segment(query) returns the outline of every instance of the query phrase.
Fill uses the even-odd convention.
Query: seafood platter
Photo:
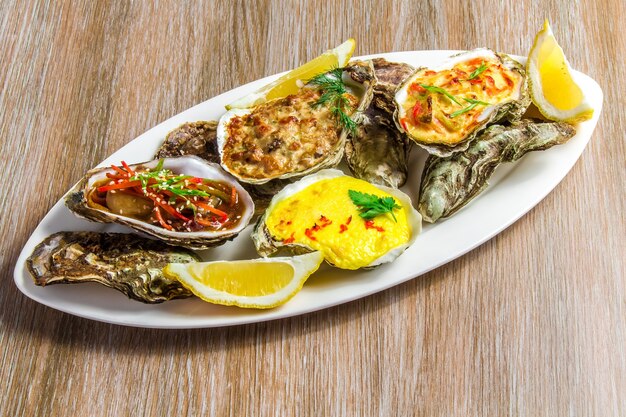
[[[339,47],[293,71],[259,80],[208,100],[164,122],[135,139],[86,174],[53,207],[26,244],[15,268],[15,281],[20,291],[40,303],[78,316],[123,325],[164,328],[214,327],[263,321],[302,314],[357,299],[414,278],[465,253],[502,231],[543,199],[571,169],[589,141],[601,110],[602,91],[592,78],[570,69],[571,83],[581,94],[576,107],[558,102],[556,112],[544,109],[555,102],[546,83],[542,88],[537,81],[545,67],[545,49],[523,58],[484,48],[467,51],[411,51],[352,58],[353,40]],[[319,62],[329,58],[335,63],[323,65]]]

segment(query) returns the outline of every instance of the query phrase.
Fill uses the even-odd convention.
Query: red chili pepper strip
[[[342,233],[349,229],[348,228],[345,224],[341,224],[340,226],[340,230],[339,233]]]
[[[365,223],[365,228],[368,229],[374,229],[378,231],[379,232],[384,232],[384,228],[374,225],[374,222],[371,220],[366,220]]]
[[[122,164],[127,171],[131,176],[134,176],[135,174],[134,172],[125,161],[121,161]]]
[[[202,179],[197,177],[192,177],[194,178],[190,178],[186,180],[190,182],[190,183],[199,184],[203,182],[203,180]]]
[[[115,165],[111,165],[112,170],[113,169],[125,178],[127,178],[129,177],[128,173],[117,166]]]
[[[315,241],[317,240],[313,235],[313,231],[311,229],[307,228],[305,231],[305,235],[310,239]]]
[[[159,207],[155,206],[154,210],[155,216],[161,225],[163,227],[168,230],[173,230],[172,226],[166,223],[162,216],[161,211],[160,213]]]
[[[155,205],[160,207],[164,209],[165,211],[173,216],[178,218],[186,222],[192,221],[191,220],[174,209],[173,207],[166,203],[163,203],[157,200],[157,196],[151,194],[146,195],[153,201]]]
[[[417,101],[414,106],[412,112],[413,117],[416,121],[420,121],[418,119],[421,114],[422,114],[423,110],[422,106],[420,102],[421,101]]]
[[[113,184],[104,186],[98,187],[98,191],[101,192],[105,192],[111,190],[129,188],[140,186],[141,186],[141,181],[137,180],[138,181],[127,181],[120,183]]]
[[[199,202],[194,201],[193,204],[210,212],[219,216],[224,220],[228,219],[228,214],[207,204]]]
[[[201,218],[197,217],[195,219],[196,223],[197,223],[203,226],[209,227],[216,228],[216,224],[205,220]]]
[[[294,233],[292,233],[290,237],[286,239],[283,240],[283,243],[286,244],[293,243],[295,240]]]
[[[230,206],[232,207],[236,204],[237,200],[237,193],[235,187],[232,187],[231,191],[231,195]]]
[[[128,177],[127,175],[121,176],[123,175],[118,175],[110,173],[106,173],[106,177],[110,179],[119,180],[123,180],[128,179]]]

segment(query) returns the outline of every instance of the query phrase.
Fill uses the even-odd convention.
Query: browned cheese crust
[[[301,172],[319,164],[335,151],[340,139],[340,128],[328,105],[314,105],[321,95],[319,90],[305,88],[296,94],[260,105],[247,115],[233,117],[227,127],[228,138],[223,148],[222,163],[241,178],[260,179],[276,178],[286,173]],[[356,109],[358,102],[356,97],[348,95],[351,109]]]

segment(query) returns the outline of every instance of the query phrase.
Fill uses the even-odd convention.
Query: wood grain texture
[[[621,24],[626,11],[624,1],[532,2],[344,1],[269,1],[169,2],[17,1],[0,1],[0,190],[0,256],[2,287],[0,302],[0,415],[108,416],[135,415],[293,416],[328,415],[373,416],[403,415],[448,416],[626,416],[626,356],[625,179],[626,37]],[[44,307],[23,296],[13,284],[13,268],[23,244],[47,211],[83,173],[145,130],[193,105],[239,85],[296,66],[353,35],[358,41],[356,55],[401,50],[491,48],[525,56],[544,17],[548,17],[573,66],[598,80],[605,93],[605,107],[590,144],[565,180],[537,207],[501,234],[459,259],[407,283],[351,303],[304,316],[272,322],[230,328],[183,331],[136,329],[89,321]]]

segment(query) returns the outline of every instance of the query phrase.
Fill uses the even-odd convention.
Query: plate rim
[[[597,81],[585,74],[574,70],[573,74],[577,79],[584,80],[584,85],[592,91],[597,100],[592,119],[581,124],[584,128],[585,134],[575,150],[575,157],[567,158],[567,167],[559,171],[558,175],[552,179],[553,185],[543,189],[541,195],[508,217],[506,221],[447,258],[432,264],[426,269],[409,276],[380,283],[367,290],[333,301],[321,303],[291,312],[281,313],[281,309],[254,311],[249,314],[231,316],[232,320],[213,321],[211,315],[189,322],[183,318],[177,318],[168,324],[146,321],[142,314],[139,320],[130,320],[110,319],[100,314],[79,311],[54,302],[54,298],[50,300],[40,297],[27,287],[28,283],[35,287],[24,262],[41,239],[37,237],[39,231],[50,217],[64,206],[63,200],[66,193],[53,205],[35,227],[20,252],[14,268],[14,283],[22,293],[32,300],[51,308],[76,316],[102,322],[132,327],[170,329],[187,329],[221,327],[248,324],[280,319],[307,314],[353,301],[380,292],[418,277],[464,255],[500,233],[514,223],[543,200],[549,193],[553,191],[574,166],[591,139],[601,113],[603,101],[603,92]],[[242,96],[288,72],[286,71],[249,82],[203,101],[157,124],[119,148],[97,165],[98,167],[110,164],[116,155],[144,140],[157,141],[156,136],[158,132],[168,130],[179,125],[185,114],[200,110],[204,107],[218,107],[231,101],[228,97]],[[414,54],[427,56],[434,55],[439,57],[433,59],[444,59],[463,50],[421,50],[419,51],[398,51],[365,55],[351,58],[353,60],[383,58],[392,60],[396,57]],[[525,64],[526,57],[510,54],[514,58]],[[137,307],[147,306],[132,300]],[[185,302],[187,300],[174,300],[169,303]],[[583,132],[577,131],[575,138]],[[160,136],[158,144],[165,137]],[[404,60],[397,60],[394,62],[407,62]],[[418,61],[424,57],[415,57]]]

